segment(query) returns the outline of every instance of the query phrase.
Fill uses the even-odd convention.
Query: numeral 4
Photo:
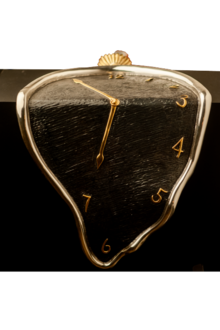
[[[179,158],[182,152],[183,154],[184,151],[182,149],[184,137],[183,137],[171,148],[179,153],[177,155],[176,157]],[[179,145],[180,145],[178,150],[177,148],[175,148]]]

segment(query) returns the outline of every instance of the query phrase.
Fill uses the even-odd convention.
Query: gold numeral
[[[124,79],[124,75],[122,74],[117,74],[115,77],[117,79]],[[114,75],[111,73],[109,73],[109,79],[113,79],[114,77]]]
[[[153,80],[153,78],[148,78],[150,79],[145,80],[145,82],[149,82]]]
[[[173,85],[168,88],[172,89],[176,89],[179,88],[179,85]]]
[[[111,246],[110,245],[106,245],[106,244],[108,240],[108,237],[104,242],[102,246],[101,251],[105,254],[109,253],[111,250]],[[105,247],[109,249],[105,250]]]
[[[183,137],[171,148],[179,153],[177,155],[176,157],[179,158],[182,152],[183,154],[184,151],[182,149],[184,137]],[[180,144],[179,149],[174,148],[179,144]]]
[[[166,191],[161,188],[160,188],[158,192],[157,191],[157,196],[160,197],[156,200],[154,200],[154,195],[151,196],[151,200],[155,203],[160,203],[162,199],[162,196],[160,194],[161,191],[165,193],[168,193],[168,191]]]
[[[183,101],[183,102],[182,106],[179,102],[176,101],[176,103],[179,107],[183,108],[186,107],[187,103],[187,100],[185,99],[189,98],[188,95],[183,95],[180,97]]]
[[[92,196],[84,195],[82,196],[88,199],[87,200],[85,206],[85,212],[87,212],[90,200]]]
[[[125,77],[121,74],[117,74],[116,77],[116,79],[123,79]]]

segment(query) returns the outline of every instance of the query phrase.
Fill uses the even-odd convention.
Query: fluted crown
[[[98,66],[104,66],[121,65],[132,65],[132,63],[126,52],[120,51],[116,51],[115,53],[111,54],[107,54],[103,56],[100,57],[98,64]]]

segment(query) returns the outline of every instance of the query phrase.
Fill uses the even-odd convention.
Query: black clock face
[[[40,153],[47,165],[66,189],[76,203],[83,217],[89,245],[94,254],[102,261],[108,261],[129,244],[141,233],[156,222],[161,217],[170,192],[186,166],[192,145],[198,107],[198,97],[192,90],[178,83],[178,85],[167,79],[157,78],[150,79],[145,76],[129,75],[125,73],[112,73],[108,75],[84,76],[76,82],[71,79],[63,79],[49,84],[35,92],[29,102],[30,124],[35,142]],[[104,157],[100,165],[97,159],[98,155]]]

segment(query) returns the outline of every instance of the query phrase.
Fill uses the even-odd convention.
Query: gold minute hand
[[[117,106],[121,103],[120,102],[118,99],[114,98],[109,95],[94,88],[84,83],[81,80],[75,79],[72,80],[76,83],[78,83],[84,85],[84,86],[93,90],[105,96],[110,100],[111,108],[108,119],[104,134],[100,148],[99,153],[96,160],[97,160],[97,169],[99,168],[104,160],[104,151],[107,140],[112,123]]]

